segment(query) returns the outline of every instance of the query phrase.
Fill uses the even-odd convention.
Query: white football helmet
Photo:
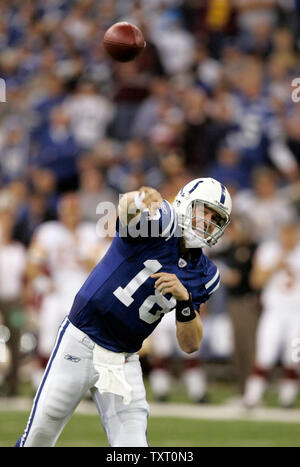
[[[213,246],[223,234],[230,221],[230,217],[232,206],[231,196],[225,186],[216,180],[208,177],[195,179],[187,184],[180,190],[175,199],[173,205],[178,217],[178,224],[182,231],[185,242],[186,248],[201,248],[205,246]]]

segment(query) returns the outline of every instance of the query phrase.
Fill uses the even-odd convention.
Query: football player
[[[206,245],[214,246],[230,221],[231,199],[226,187],[212,178],[200,178],[190,182],[181,189],[172,206],[154,189],[146,186],[135,192],[126,193],[120,200],[115,236],[108,251],[95,268],[77,294],[70,312],[60,327],[54,348],[35,398],[26,429],[17,442],[16,446],[53,446],[70,417],[86,392],[90,390],[100,415],[110,446],[148,446],[146,432],[149,409],[146,399],[138,353],[145,338],[150,335],[166,313],[173,312],[176,323],[176,334],[179,345],[184,352],[191,353],[199,349],[202,337],[202,326],[199,314],[199,308],[219,286],[220,276],[217,268],[201,249]],[[186,267],[179,267],[183,259]]]
[[[268,378],[272,369],[280,359],[282,368],[282,378],[279,388],[279,401],[281,406],[285,408],[291,407],[294,403],[299,390],[299,361],[294,359],[293,344],[300,339],[300,257],[299,226],[297,222],[290,222],[282,226],[278,240],[271,240],[261,243],[255,254],[254,265],[251,275],[252,279],[252,286],[261,292],[262,311],[258,325],[256,340],[256,354],[252,371],[247,380],[243,401],[246,407],[252,408],[260,404],[269,382]]]

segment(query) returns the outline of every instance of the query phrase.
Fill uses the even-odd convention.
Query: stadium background
[[[62,196],[71,191],[77,193],[82,207],[81,219],[97,223],[96,205],[101,201],[117,202],[119,194],[148,184],[156,188],[171,202],[180,187],[193,177],[212,176],[228,186],[233,198],[233,222],[222,242],[211,254],[223,270],[223,285],[210,302],[204,315],[205,337],[201,351],[201,361],[209,378],[208,394],[212,391],[211,402],[224,402],[226,395],[240,395],[253,360],[255,331],[260,311],[259,290],[253,290],[249,282],[252,256],[262,241],[277,237],[281,223],[294,219],[300,221],[300,194],[299,175],[300,153],[300,104],[292,100],[292,80],[300,76],[299,45],[300,18],[295,0],[186,0],[82,0],[0,1],[0,75],[6,82],[6,102],[0,104],[0,215],[1,237],[20,243],[27,253],[36,228],[48,220],[57,219],[57,205]],[[10,396],[30,396],[30,375],[37,362],[36,341],[39,314],[28,301],[27,291],[21,287],[13,298],[14,306],[7,311],[6,281],[7,271],[0,260],[0,361],[0,401]],[[143,29],[148,46],[138,59],[127,64],[114,63],[104,52],[102,42],[103,33],[112,23],[123,20],[131,22]],[[142,355],[146,379],[151,366],[151,347]],[[171,398],[176,403],[187,402],[182,388],[178,386]],[[18,382],[11,374],[11,366],[18,367]],[[23,429],[23,423],[16,422],[16,434]]]

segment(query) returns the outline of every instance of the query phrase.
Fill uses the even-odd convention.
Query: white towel
[[[97,387],[101,394],[107,392],[119,395],[123,398],[123,402],[126,406],[131,402],[132,396],[132,388],[126,380],[124,369],[125,361],[125,353],[115,353],[97,345],[95,345],[93,352],[93,362],[95,368],[99,374],[99,378],[95,385]]]

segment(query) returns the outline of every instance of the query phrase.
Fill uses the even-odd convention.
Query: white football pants
[[[131,447],[148,446],[146,435],[147,419],[149,412],[149,407],[146,400],[141,368],[138,355],[134,354],[127,357],[124,369],[126,379],[133,389],[131,402],[124,406],[122,397],[111,393],[100,393],[94,385],[99,378],[99,374],[95,369],[93,362],[93,354],[94,342],[84,333],[77,328],[66,318],[60,327],[55,344],[41,383],[36,394],[28,423],[23,435],[19,439],[16,446],[23,447],[47,447],[54,446],[63,429],[81,400],[90,389],[100,415],[101,421],[111,447]]]
[[[256,339],[256,365],[264,369],[269,369],[275,365],[281,353],[283,366],[290,368],[299,368],[299,363],[293,359],[293,343],[297,341],[300,337],[300,319],[299,310],[291,310],[280,308],[275,309],[265,309],[262,314],[258,324]]]

